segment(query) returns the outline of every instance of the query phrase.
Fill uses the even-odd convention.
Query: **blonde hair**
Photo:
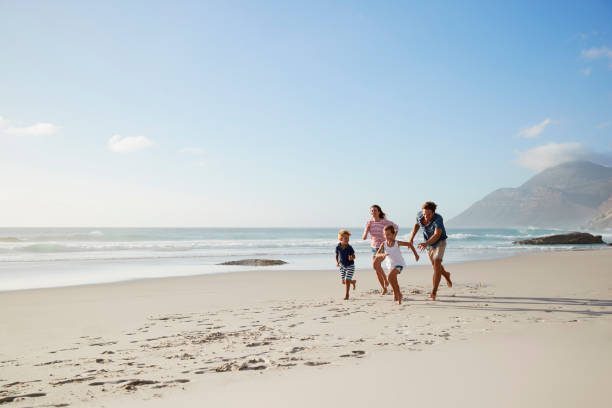
[[[395,233],[395,229],[394,226],[389,224],[390,225],[386,225],[383,229],[385,231],[391,231],[391,233]]]
[[[343,229],[338,232],[338,239],[341,239],[342,236],[346,235],[350,236],[352,234],[347,230]]]

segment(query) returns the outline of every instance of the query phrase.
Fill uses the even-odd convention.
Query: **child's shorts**
[[[347,280],[352,281],[355,269],[354,263],[353,265],[343,266],[345,265],[340,265],[339,267],[341,275],[341,279],[344,281]]]
[[[402,272],[404,266],[400,265],[397,265],[390,268],[390,271],[394,269],[397,269],[398,270],[398,274]]]

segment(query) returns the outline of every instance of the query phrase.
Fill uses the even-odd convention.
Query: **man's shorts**
[[[442,262],[446,247],[446,240],[441,240],[443,241],[439,241],[437,246],[436,247],[432,247],[430,246],[427,250],[427,252],[431,262],[433,263],[434,260],[441,260]]]

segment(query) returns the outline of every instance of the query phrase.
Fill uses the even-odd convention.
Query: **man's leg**
[[[448,288],[452,287],[452,282],[450,278],[450,272],[446,271],[442,263],[445,251],[447,245],[447,241],[445,240],[439,243],[436,249],[436,252],[434,258],[435,258],[439,259],[440,263],[441,272],[444,277],[445,277]]]
[[[441,280],[443,267],[442,269],[442,261],[438,259],[434,259],[433,262],[434,275],[433,276],[433,289],[431,295],[431,299],[435,300],[437,293],[438,288]]]
[[[436,293],[434,292],[434,288],[436,288],[436,283],[435,285],[436,279],[436,271],[435,262],[433,256],[434,256],[434,252],[433,248],[428,248],[427,250],[427,254],[429,258],[433,270],[432,281],[432,290],[429,297],[433,300],[435,300]]]
[[[445,279],[448,287],[451,288],[452,288],[452,282],[450,278],[450,273],[447,271],[446,271],[444,267],[441,263],[443,261],[440,261],[440,264],[442,272],[442,277],[443,275]]]

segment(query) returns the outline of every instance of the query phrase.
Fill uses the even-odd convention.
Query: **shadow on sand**
[[[460,296],[448,297],[440,296],[435,304],[431,304],[430,307],[441,308],[450,308],[474,310],[481,310],[505,312],[534,312],[579,314],[592,317],[608,315],[612,315],[612,300],[608,299],[561,298],[537,297],[509,297],[487,296]],[[608,308],[606,309],[594,310],[591,308]],[[487,306],[482,305],[484,302]]]

